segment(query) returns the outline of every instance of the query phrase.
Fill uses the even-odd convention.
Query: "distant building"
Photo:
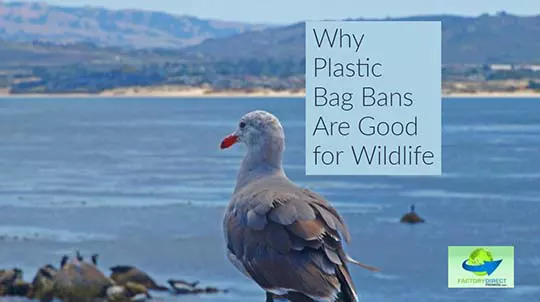
[[[526,64],[524,65],[519,65],[517,69],[524,70],[528,70],[536,72],[536,71],[540,71],[540,65]]]
[[[509,64],[492,64],[491,66],[490,64],[490,69],[494,71],[508,71],[513,70],[513,65]]]

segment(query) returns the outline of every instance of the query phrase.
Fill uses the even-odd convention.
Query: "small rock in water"
[[[423,223],[426,221],[425,220],[418,216],[418,215],[415,211],[415,205],[411,205],[410,210],[410,212],[402,216],[401,220],[399,221],[402,223],[416,224],[417,223]]]

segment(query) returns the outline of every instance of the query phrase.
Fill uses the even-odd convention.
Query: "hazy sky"
[[[192,15],[207,18],[217,18],[227,20],[257,22],[286,23],[306,20],[357,17],[394,17],[424,14],[441,13],[467,15],[478,15],[482,13],[493,13],[501,11],[522,15],[540,14],[540,0],[374,0],[370,1],[356,0],[44,0],[51,4],[78,6],[86,5],[103,6],[110,8],[136,8],[163,11],[171,13]]]

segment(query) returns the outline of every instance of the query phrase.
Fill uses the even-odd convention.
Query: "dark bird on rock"
[[[31,299],[42,301],[50,301],[53,299],[54,295],[53,291],[54,287],[54,283],[53,278],[57,271],[55,267],[49,264],[44,266],[39,269],[33,279],[30,293],[28,296]]]
[[[91,257],[92,262],[96,267],[97,265],[97,264],[99,256],[98,254],[93,254]]]
[[[178,280],[170,279],[167,282],[175,292],[175,293],[182,294],[192,293],[196,291],[197,290],[197,286],[199,283],[199,281],[193,282],[187,282],[182,280]]]
[[[285,174],[282,164],[282,158],[285,145],[285,135],[281,124],[275,116],[265,111],[254,111],[243,116],[240,121],[236,130],[222,141],[221,149],[229,148],[236,143],[242,143],[247,147],[239,170],[233,195],[226,210],[223,224],[227,246],[228,257],[234,266],[266,291],[268,301],[281,297],[294,301],[334,301],[339,298],[346,302],[358,301],[358,295],[347,264],[354,263],[373,271],[378,269],[360,263],[352,258],[344,251],[342,237],[347,243],[350,239],[350,235],[343,219],[329,202],[320,195],[296,185]]]
[[[11,295],[12,295],[13,290],[13,286],[18,283],[24,282],[23,279],[23,275],[22,271],[18,268],[12,268],[14,269],[0,270],[0,296]]]
[[[2,285],[6,285],[11,284],[18,280],[22,280],[23,276],[23,271],[18,268],[14,268],[12,269],[4,270],[0,270],[0,286]]]
[[[76,252],[76,259],[81,262],[82,261],[84,260],[82,256],[78,250]]]
[[[417,223],[423,223],[426,221],[425,220],[418,216],[418,215],[415,211],[415,206],[414,204],[410,206],[410,212],[403,215],[400,221],[402,223],[416,224]]]
[[[60,267],[61,270],[67,263],[69,259],[70,258],[66,255],[64,255],[61,260]]]
[[[169,289],[168,287],[157,284],[153,278],[152,278],[146,273],[133,266],[124,266],[120,265],[109,268],[112,273],[110,277],[117,285],[124,285],[130,282],[142,285],[151,290],[168,291]]]

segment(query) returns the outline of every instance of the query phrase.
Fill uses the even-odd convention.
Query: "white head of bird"
[[[264,175],[271,173],[277,173],[284,174],[282,167],[282,157],[285,145],[285,136],[283,128],[277,117],[270,113],[265,111],[257,110],[245,114],[240,120],[236,129],[221,142],[220,149],[226,149],[237,143],[243,143],[246,147],[246,151],[239,173],[237,181],[237,189],[249,182],[249,180]]]
[[[283,128],[277,117],[268,112],[259,110],[257,111],[253,111],[246,114],[240,119],[236,130],[224,139],[221,144],[221,149],[226,149],[239,142],[245,144],[248,149],[253,148],[261,147],[270,143],[277,143],[284,141],[284,133]]]

